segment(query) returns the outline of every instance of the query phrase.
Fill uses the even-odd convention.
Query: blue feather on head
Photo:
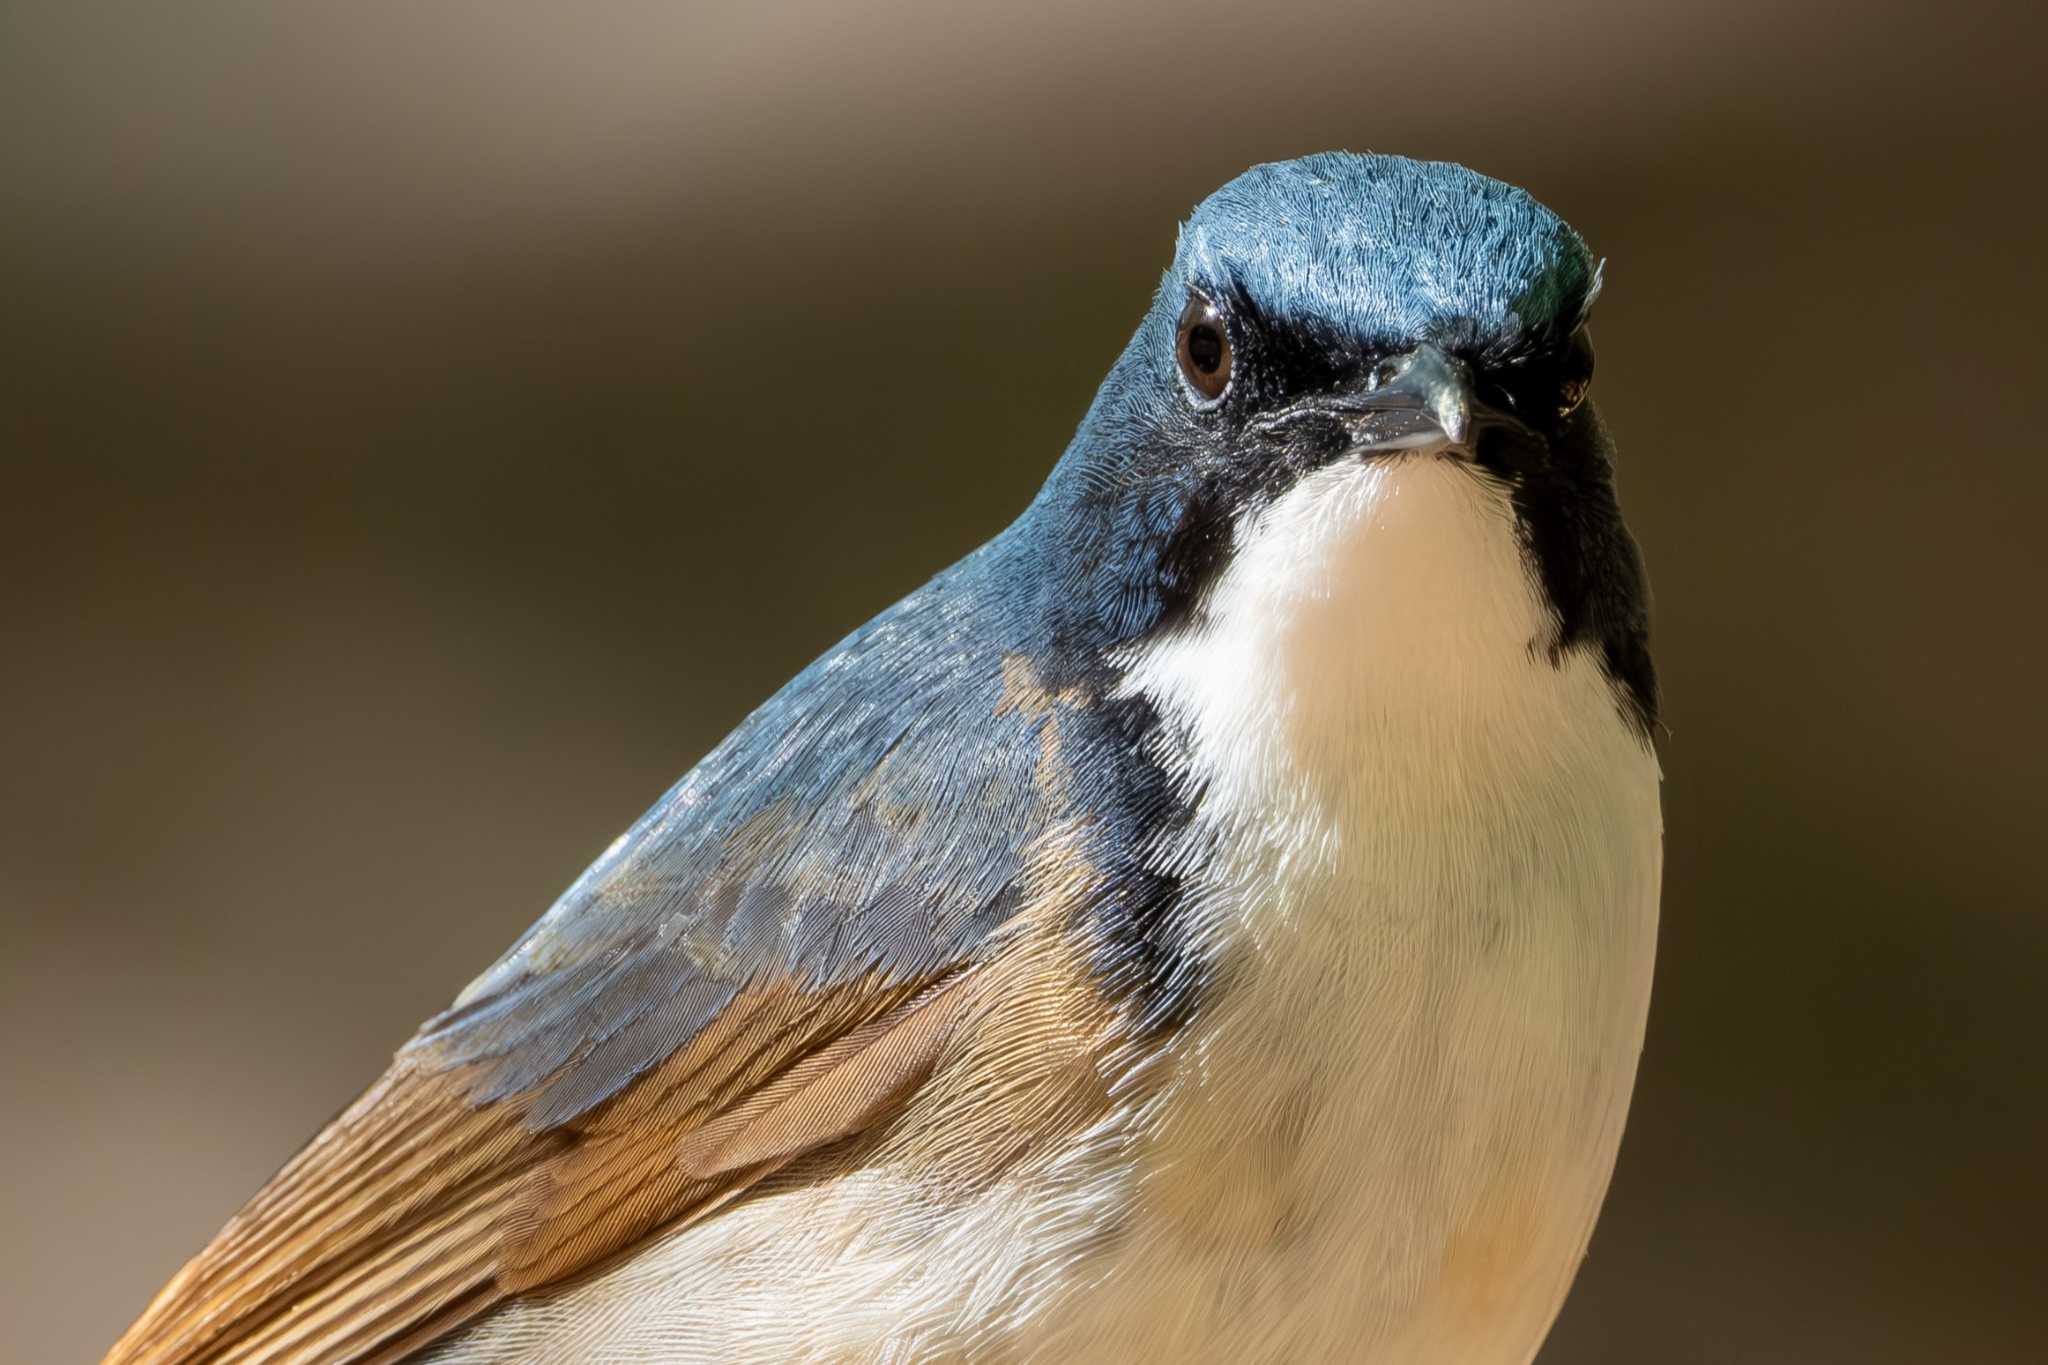
[[[1169,316],[1180,306],[1171,296],[1176,281],[1205,281],[1236,289],[1267,317],[1328,325],[1366,346],[1384,348],[1466,332],[1488,350],[1512,350],[1526,339],[1576,325],[1595,286],[1595,260],[1576,232],[1524,190],[1453,164],[1388,156],[1330,152],[1251,168],[1210,195],[1186,222],[1162,294]]]

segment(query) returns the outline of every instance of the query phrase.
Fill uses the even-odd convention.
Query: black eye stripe
[[[1363,339],[1316,315],[1267,319],[1253,302],[1226,284],[1222,296],[1230,308],[1227,315],[1207,286],[1190,285],[1175,330],[1175,358],[1186,393],[1198,408],[1218,407],[1227,391],[1244,389],[1234,374],[1240,343],[1258,363],[1246,377],[1254,386],[1233,404],[1241,408],[1247,400],[1265,410],[1290,398],[1361,381],[1376,360],[1406,351],[1410,344],[1397,339]],[[1468,319],[1463,342],[1451,349],[1472,365],[1485,402],[1540,428],[1569,417],[1586,399],[1592,378],[1594,352],[1584,322],[1569,332],[1526,332],[1488,344]]]
[[[1581,325],[1561,347],[1480,371],[1480,380],[1491,401],[1502,402],[1527,421],[1542,421],[1569,416],[1583,401],[1591,385],[1595,359],[1587,330]]]

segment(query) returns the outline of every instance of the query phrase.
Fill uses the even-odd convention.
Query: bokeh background
[[[1246,164],[1338,145],[1456,159],[1533,188],[1607,256],[1597,393],[1622,442],[1625,504],[1652,563],[1668,707],[1668,884],[1660,976],[1637,1105],[1606,1214],[1544,1363],[2038,1361],[2047,1338],[2043,662],[2043,34],[2039,6],[1521,3],[801,3],[15,0],[0,12],[0,713],[0,1360],[91,1361],[189,1252],[683,768],[816,651],[1002,525],[1033,492],[1142,308],[1187,208]]]

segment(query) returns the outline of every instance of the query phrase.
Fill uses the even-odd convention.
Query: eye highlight
[[[1191,389],[1205,401],[1212,402],[1220,398],[1231,380],[1232,356],[1227,330],[1219,312],[1208,299],[1192,292],[1178,323],[1176,354],[1181,374]]]

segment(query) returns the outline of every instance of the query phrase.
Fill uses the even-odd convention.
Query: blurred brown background
[[[2022,1361],[2043,1358],[2044,1234],[2043,574],[2041,32],[2037,6],[1482,4],[785,4],[118,1],[6,6],[0,21],[0,916],[0,1361],[89,1361],[235,1206],[684,767],[814,652],[997,528],[1028,499],[1139,315],[1186,209],[1245,164],[1337,145],[1451,158],[1532,187],[1608,257],[1597,392],[1623,444],[1627,509],[1651,559],[1669,704],[1667,928],[1645,1068],[1612,1199],[1544,1362]]]

